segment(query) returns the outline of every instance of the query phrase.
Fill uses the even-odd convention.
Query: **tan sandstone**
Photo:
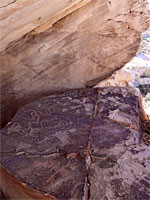
[[[57,91],[75,88],[91,87],[102,80],[110,76],[116,70],[122,67],[136,55],[140,45],[142,32],[148,28],[149,24],[149,16],[146,1],[142,0],[137,1],[133,0],[126,0],[122,1],[114,0],[60,0],[51,1],[47,0],[2,0],[0,3],[0,20],[1,31],[0,35],[1,51],[1,96],[2,104],[1,108],[2,116],[2,125],[6,124],[14,114],[19,107],[28,102],[41,96]]]

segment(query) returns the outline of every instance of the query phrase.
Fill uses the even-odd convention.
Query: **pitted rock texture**
[[[2,126],[8,122],[15,113],[18,108],[32,100],[59,90],[60,91],[67,89],[89,87],[93,86],[102,80],[108,77],[116,70],[120,69],[136,55],[140,45],[142,32],[148,28],[149,24],[149,16],[147,2],[144,0],[137,1],[133,0],[120,1],[116,0],[76,0],[72,1],[66,0],[57,0],[53,1],[45,0],[23,0],[21,1],[1,0],[0,5],[1,19],[0,23],[1,27],[0,45],[1,49],[1,95],[2,103],[1,107],[2,119]]]
[[[69,91],[59,94],[44,97],[22,107],[17,113],[10,123],[0,131],[1,145],[1,177],[0,187],[5,194],[13,199],[38,199],[37,195],[41,195],[40,199],[78,200],[82,199],[87,200],[110,200],[114,199],[119,200],[150,200],[150,162],[149,158],[150,152],[150,146],[146,146],[141,140],[142,132],[138,107],[139,101],[135,88],[122,88],[111,87],[107,88],[99,88],[76,90]]]

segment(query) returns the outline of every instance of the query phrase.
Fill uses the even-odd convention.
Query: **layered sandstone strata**
[[[131,0],[120,1],[116,0],[76,0],[72,1],[66,0],[57,0],[53,1],[45,0],[2,0],[0,3],[0,18],[1,32],[0,36],[1,60],[1,97],[2,103],[1,107],[2,117],[2,125],[6,124],[11,118],[19,107],[27,102],[46,94],[50,94],[51,92],[71,88],[91,87],[100,81],[110,76],[111,73],[123,66],[135,56],[140,45],[141,37],[141,33],[147,29],[149,24],[149,15],[147,9],[148,8],[145,0],[141,0],[137,1]]]

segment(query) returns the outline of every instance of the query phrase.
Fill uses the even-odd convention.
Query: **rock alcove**
[[[110,1],[104,0],[80,0],[70,1],[66,0],[62,1],[58,0],[53,1],[33,0],[16,1],[6,0],[1,2],[0,8],[1,10],[1,43],[0,47],[1,53],[1,110],[2,116],[1,123],[2,127],[8,123],[19,107],[39,97],[53,93],[55,91],[59,91],[76,88],[92,87],[97,83],[111,75],[116,70],[121,68],[135,56],[140,46],[142,32],[148,28],[149,24],[149,19],[148,6],[145,0],[136,1],[132,0],[120,1],[114,0]]]
[[[1,130],[0,134],[1,144],[1,172],[0,187],[6,196],[12,199],[31,199],[88,200],[99,200],[100,196],[102,200],[145,199],[150,199],[150,176],[148,155],[150,150],[141,140],[142,131],[141,116],[146,117],[139,108],[140,104],[139,95],[133,88],[110,87],[106,88],[93,88],[97,83],[107,78],[115,71],[121,68],[137,54],[141,41],[141,35],[149,26],[149,14],[147,2],[143,0],[136,1],[132,0],[119,1],[115,0],[76,0],[72,1],[66,0],[57,0],[53,1],[45,0],[28,0],[18,1],[6,0],[0,2],[1,17],[0,15],[1,35],[0,55],[1,59]]]

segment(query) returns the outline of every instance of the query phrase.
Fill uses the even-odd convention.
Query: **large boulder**
[[[120,88],[110,87],[108,88],[97,88],[77,90],[70,91],[55,95],[44,97],[22,107],[8,125],[0,131],[1,148],[0,151],[1,161],[0,159],[1,173],[0,186],[5,195],[13,199],[20,199],[75,200],[137,200],[150,200],[150,164],[149,160],[150,150],[150,146],[145,145],[142,140],[142,130],[139,107],[139,97],[137,92],[132,88]]]
[[[62,90],[72,88],[91,87],[100,81],[111,75],[111,73],[123,66],[135,56],[140,45],[141,37],[141,33],[147,29],[149,25],[149,15],[147,9],[148,7],[145,0],[136,1],[134,0],[126,0],[122,1],[114,0],[73,0],[75,1],[61,0],[50,1],[48,0],[25,0],[21,1],[3,0],[0,3],[1,33],[0,37],[1,57],[1,74],[2,124],[8,122],[12,116],[20,106],[42,95],[58,90]]]

